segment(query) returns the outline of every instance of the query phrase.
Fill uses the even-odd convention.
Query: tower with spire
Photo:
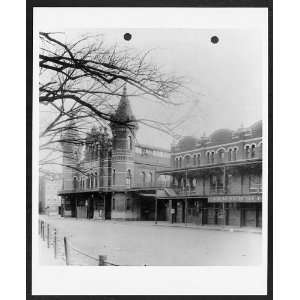
[[[110,125],[113,137],[112,140],[112,164],[111,171],[112,179],[111,183],[112,193],[112,218],[124,218],[131,219],[136,217],[126,215],[130,212],[126,212],[126,201],[130,201],[129,196],[126,192],[126,189],[132,187],[134,172],[134,164],[135,142],[136,132],[138,128],[137,122],[132,110],[127,94],[127,88],[124,86],[122,95],[116,111],[113,116],[113,120]],[[123,208],[125,208],[123,212]]]

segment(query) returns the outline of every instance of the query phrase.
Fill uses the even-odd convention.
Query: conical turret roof
[[[132,111],[132,110],[127,94],[127,90],[126,86],[124,86],[122,95],[117,109],[113,117],[113,121],[114,120],[116,124],[114,125],[122,125],[123,122],[125,125],[137,127],[136,119]],[[122,124],[117,124],[117,123],[121,123]]]

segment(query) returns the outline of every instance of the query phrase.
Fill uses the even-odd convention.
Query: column
[[[158,201],[157,197],[155,197],[155,224],[157,224],[157,201]]]

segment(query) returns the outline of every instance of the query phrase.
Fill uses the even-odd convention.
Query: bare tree
[[[40,49],[39,60],[40,72],[39,103],[47,105],[50,118],[40,131],[40,150],[46,153],[40,162],[43,166],[55,162],[60,150],[59,143],[66,142],[81,145],[90,125],[96,123],[100,127],[106,127],[110,123],[121,123],[114,116],[115,108],[112,100],[117,96],[121,96],[121,90],[125,83],[131,87],[132,94],[128,96],[149,96],[159,102],[167,104],[178,105],[170,96],[180,90],[183,86],[183,78],[162,72],[157,66],[152,64],[147,61],[148,52],[141,54],[137,54],[127,50],[118,49],[117,46],[105,47],[101,37],[86,35],[76,41],[70,42],[65,41],[65,35],[61,33],[40,32]],[[152,120],[136,120],[152,127],[163,131],[169,134],[173,134],[169,123],[159,123]],[[66,130],[70,131],[70,125],[76,133],[72,138],[68,137],[68,142],[63,134]],[[130,122],[125,122],[127,126],[131,126]]]

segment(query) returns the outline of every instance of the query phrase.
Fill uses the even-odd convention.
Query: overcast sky
[[[145,107],[145,99],[131,98],[132,107],[137,118],[150,118],[162,121],[172,121],[184,115],[187,120],[178,130],[180,134],[200,137],[204,131],[207,135],[219,128],[237,129],[241,124],[248,126],[262,118],[262,48],[260,32],[255,30],[220,29],[200,29],[139,29],[125,29],[132,34],[132,39],[126,42],[123,38],[124,30],[96,30],[103,34],[104,41],[108,44],[117,43],[119,47],[126,47],[135,48],[139,51],[146,51],[152,48],[151,57],[152,61],[166,70],[187,78],[189,82],[188,86],[194,93],[186,93],[186,104],[178,107],[164,107],[147,101]],[[172,139],[160,133],[154,133],[152,129],[141,126],[138,133],[139,142],[161,146],[168,147]],[[210,38],[215,34],[220,38],[217,44],[211,43]]]
[[[174,107],[166,106],[145,99],[134,97],[130,99],[133,110],[137,118],[143,118],[173,122],[182,117],[186,120],[177,130],[179,134],[199,137],[205,132],[207,136],[217,129],[222,128],[237,129],[242,124],[247,127],[262,118],[262,46],[260,32],[255,30],[219,29],[131,29],[121,30],[97,29],[89,32],[102,34],[104,42],[108,46],[115,44],[120,48],[135,48],[139,53],[152,49],[150,56],[151,61],[159,66],[164,71],[174,73],[187,79],[189,91],[185,90],[181,99],[184,105]],[[153,129],[140,126],[137,136],[139,142],[147,144],[169,148],[172,138]],[[71,31],[65,36],[71,39],[87,31]],[[132,33],[132,38],[129,42],[122,39],[125,32]],[[219,36],[219,42],[215,44],[211,43],[210,38],[215,35]]]

